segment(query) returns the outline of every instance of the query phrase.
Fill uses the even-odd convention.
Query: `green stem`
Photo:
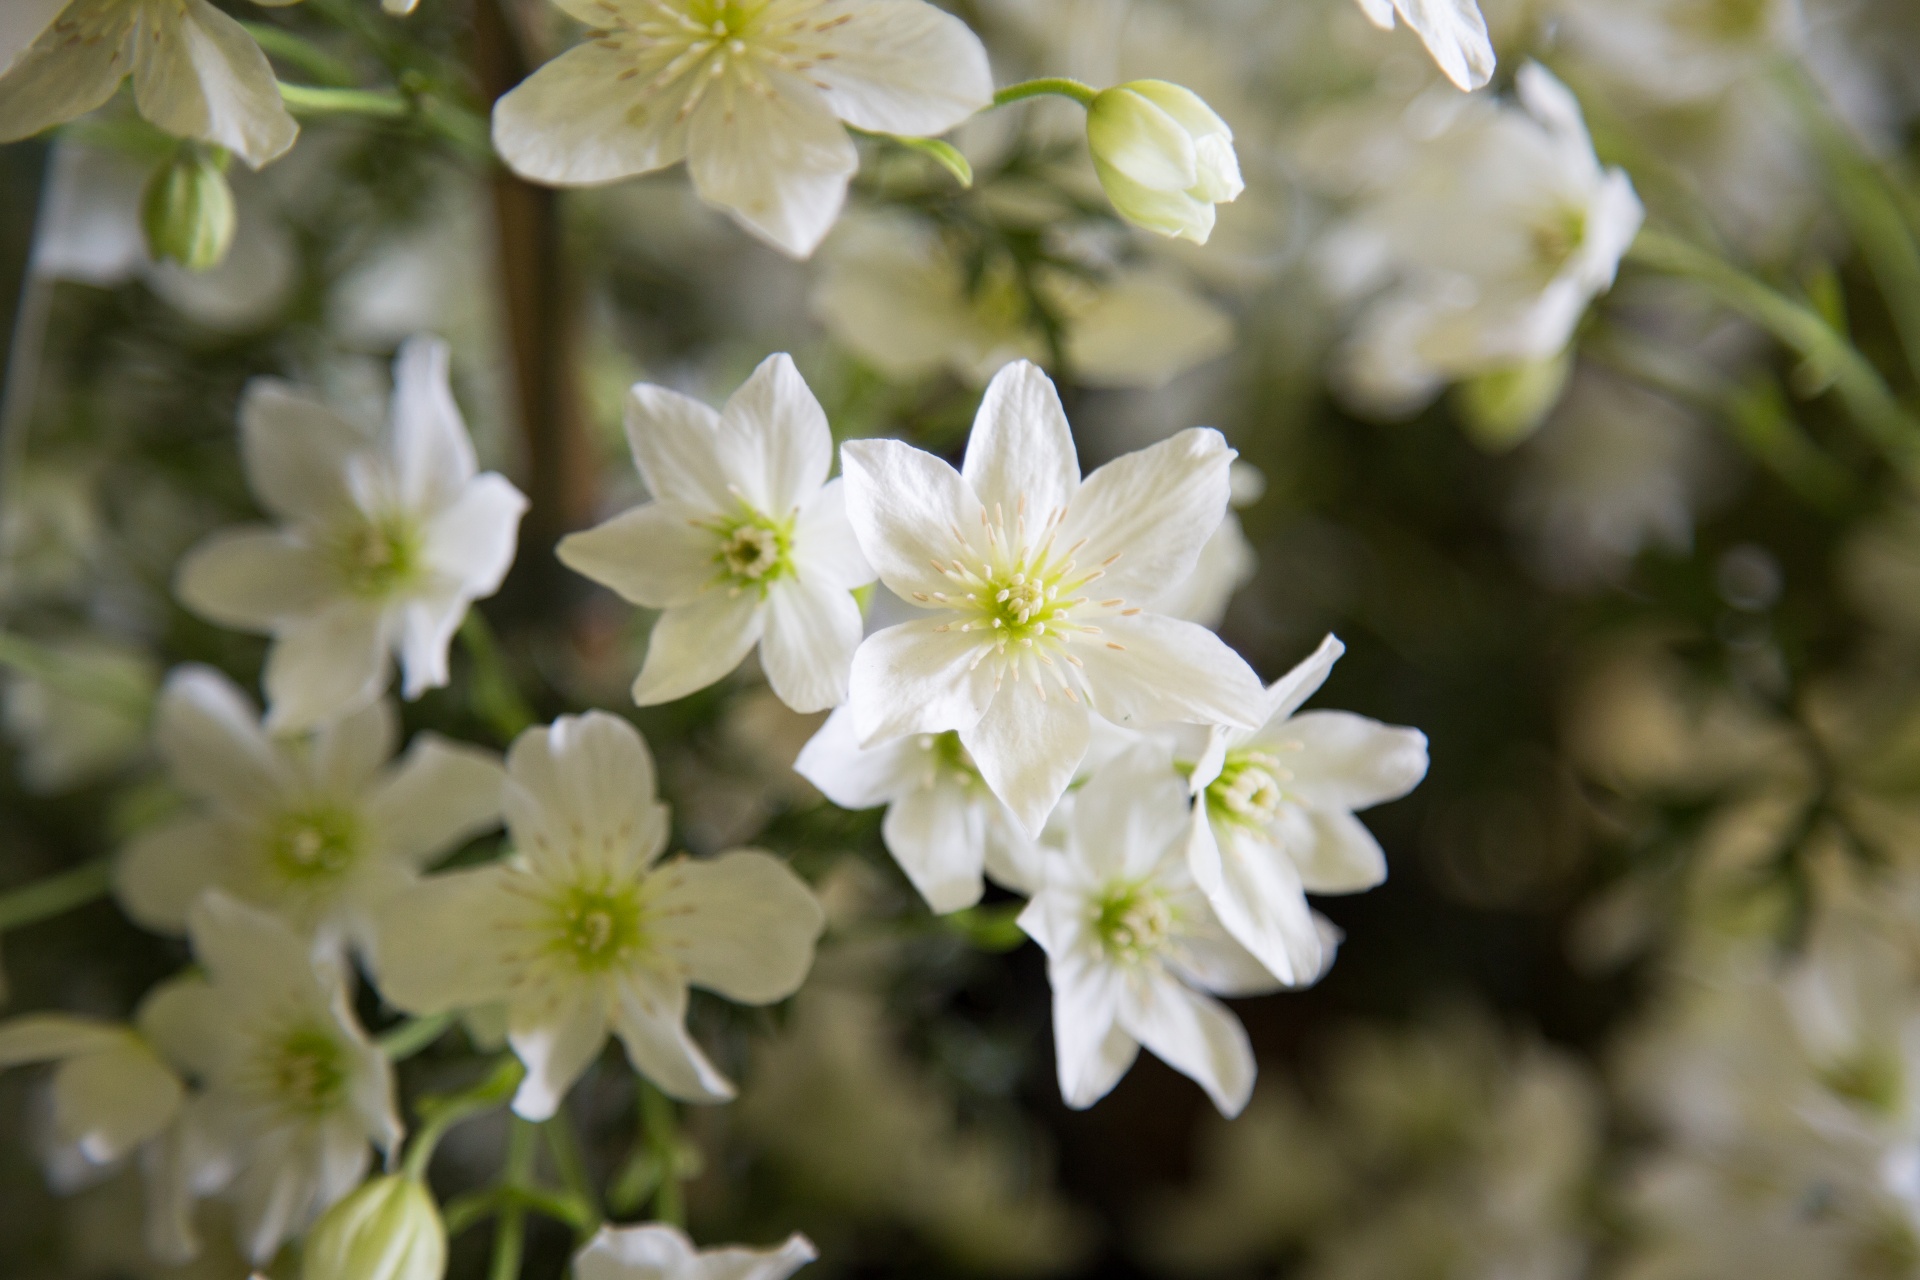
[[[278,59],[331,86],[339,87],[350,86],[354,83],[354,74],[351,67],[290,31],[270,23],[242,22],[242,26],[267,55]]]
[[[521,1195],[531,1174],[536,1151],[537,1127],[515,1115],[510,1129],[504,1179],[504,1201],[495,1230],[489,1280],[518,1280],[524,1254],[526,1199]]]
[[[503,742],[509,742],[535,722],[534,714],[513,680],[492,629],[477,609],[470,609],[460,628],[459,637],[473,665],[469,688],[472,709]]]
[[[320,116],[346,114],[389,119],[403,118],[413,113],[413,104],[398,92],[302,85],[280,82],[278,86],[283,100],[291,113],[304,116]]]
[[[1090,106],[1097,93],[1090,85],[1065,77],[1042,77],[1008,86],[996,92],[992,104],[996,107],[1039,96],[1048,95],[1068,97],[1085,106]]]
[[[12,633],[0,631],[0,665],[43,684],[58,694],[112,709],[137,720],[144,720],[151,709],[152,690],[137,678],[104,671],[81,659]]]
[[[454,1023],[455,1015],[449,1012],[409,1019],[381,1035],[377,1042],[382,1052],[390,1061],[397,1062],[415,1055],[436,1041]]]
[[[111,885],[112,858],[103,858],[51,876],[0,895],[0,932],[9,931],[63,914],[106,895]]]
[[[677,1117],[674,1102],[645,1079],[639,1080],[639,1103],[646,1141],[660,1169],[660,1180],[655,1192],[652,1209],[655,1220],[679,1227],[685,1227],[685,1205],[681,1186],[682,1174]]]
[[[563,1109],[541,1125],[546,1137],[549,1151],[571,1201],[586,1211],[583,1221],[575,1223],[576,1229],[588,1235],[605,1220],[595,1190],[587,1173],[577,1135],[567,1114]]]
[[[434,1150],[440,1140],[451,1127],[473,1116],[500,1106],[510,1098],[524,1076],[524,1069],[516,1058],[509,1055],[502,1058],[488,1077],[464,1092],[443,1098],[424,1099],[417,1108],[423,1121],[408,1148],[402,1167],[403,1174],[416,1180],[424,1179]]]

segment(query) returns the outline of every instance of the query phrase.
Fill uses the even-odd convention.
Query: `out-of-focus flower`
[[[15,672],[7,676],[0,697],[0,725],[19,751],[21,780],[34,791],[59,793],[110,773],[135,755],[144,741],[158,675],[153,660],[143,651],[87,637],[47,645],[59,668],[38,676]]]
[[[57,1014],[36,1014],[0,1022],[0,1069],[42,1062],[58,1063],[52,1082],[54,1124],[58,1141],[72,1146],[91,1165],[106,1165],[116,1162],[163,1131],[178,1116],[185,1094],[183,1083],[134,1029],[96,1019]]]
[[[142,203],[142,219],[149,251],[156,261],[173,261],[190,270],[207,270],[222,261],[231,246],[238,222],[233,194],[224,176],[225,157],[207,154],[197,146],[180,147],[173,158],[156,169],[145,190]]]
[[[1123,727],[1171,722],[1252,724],[1261,691],[1250,667],[1206,629],[1143,610],[1143,606],[1189,571],[1226,510],[1231,452],[1218,432],[1199,427],[1104,466],[1082,481],[1068,424],[1053,386],[1038,368],[1022,361],[1003,370],[988,387],[972,429],[963,471],[897,440],[853,441],[843,447],[850,518],[868,559],[892,592],[924,609],[927,616],[868,636],[856,654],[849,693],[855,729],[863,746],[902,736],[956,731],[982,777],[1030,833],[1037,834],[1087,752],[1090,710]]]
[[[1101,91],[1088,106],[1088,140],[1099,181],[1118,212],[1131,223],[1168,237],[1206,244],[1215,222],[1215,204],[1234,201],[1244,189],[1230,127],[1200,97],[1184,87],[1161,80],[1136,80]]]
[[[493,134],[502,157],[525,178],[557,185],[589,185],[633,177],[686,159],[696,191],[758,236],[795,257],[807,257],[832,226],[859,158],[844,126],[907,137],[942,134],[990,103],[994,91],[985,51],[964,22],[918,0],[597,0],[557,0],[562,8],[592,28],[591,39],[550,62],[495,105]]]
[[[769,356],[719,411],[651,383],[632,388],[626,429],[636,465],[655,499],[589,531],[568,536],[557,551],[564,564],[638,604],[661,610],[632,696],[641,706],[670,701],[704,688],[733,670],[757,642],[770,686],[792,709],[821,711],[845,700],[849,667],[861,633],[860,611],[850,592],[874,579],[848,524],[841,481],[828,481],[833,442],[824,413],[787,355]]]
[[[1322,930],[1307,906],[1304,893],[1352,893],[1381,884],[1387,872],[1384,852],[1353,812],[1406,795],[1425,776],[1428,760],[1424,734],[1345,712],[1295,712],[1324,682],[1345,646],[1329,635],[1316,652],[1266,689],[1259,729],[1216,728],[1190,779],[1196,802],[1189,847],[1190,870],[1227,930],[1283,982],[1291,985],[1314,981],[1327,965]]]
[[[701,1250],[679,1229],[659,1222],[627,1227],[604,1226],[574,1257],[573,1268],[580,1280],[785,1280],[818,1256],[811,1242],[797,1232],[776,1248],[757,1250],[735,1246]]]
[[[1488,83],[1495,66],[1495,56],[1485,21],[1475,0],[1356,0],[1369,21],[1383,30],[1393,30],[1397,17],[1418,35],[1438,66],[1459,89],[1469,92]]]
[[[309,1234],[303,1246],[301,1280],[442,1280],[446,1270],[448,1240],[445,1227],[430,1191],[418,1178],[391,1173],[371,1180],[323,1214]]]
[[[437,876],[390,901],[380,917],[378,984],[392,1003],[421,1015],[506,1001],[510,1044],[528,1069],[513,1108],[528,1119],[547,1119],[613,1030],[635,1068],[672,1096],[694,1101],[725,1101],[734,1091],[690,1037],[684,1023],[690,983],[738,1002],[763,1005],[788,997],[804,980],[824,917],[809,889],[784,863],[761,851],[738,850],[710,859],[657,862],[670,836],[667,807],[656,799],[653,761],[637,730],[609,714],[594,712],[523,732],[509,751],[506,813],[516,855],[510,862]]]
[[[1147,744],[1102,767],[1077,795],[1065,850],[1050,851],[1042,863],[1042,884],[1018,920],[1046,952],[1052,993],[1058,1080],[1068,1106],[1085,1109],[1107,1094],[1131,1066],[1141,1045],[1204,1087],[1223,1115],[1234,1116],[1245,1106],[1254,1082],[1255,1063],[1245,1032],[1233,1014],[1208,994],[1249,995],[1274,991],[1281,985],[1254,956],[1228,936],[1186,868],[1187,796],[1159,749]]]
[[[281,100],[274,73],[261,49],[239,23],[204,0],[176,0],[163,4],[117,0],[18,0],[0,20],[0,141],[14,141],[81,116],[108,101],[129,74],[134,80],[134,101],[141,115],[168,133],[225,147],[257,169],[292,147],[299,130]]]
[[[511,563],[525,496],[497,473],[478,474],[473,448],[447,383],[448,348],[433,338],[409,340],[396,361],[393,399],[386,433],[377,441],[324,406],[272,381],[251,383],[241,411],[243,457],[255,497],[286,524],[276,528],[253,525],[218,531],[188,553],[179,566],[175,590],[184,602],[216,623],[275,636],[263,679],[269,702],[268,725],[275,733],[308,729],[373,703],[386,687],[398,652],[408,698],[448,682],[448,647],[472,601],[494,593]]]
[[[114,889],[128,915],[150,929],[176,933],[187,929],[191,907],[212,886],[285,917],[295,927],[335,944],[350,941],[370,953],[373,911],[412,883],[424,867],[500,821],[504,772],[495,754],[429,733],[421,734],[403,759],[392,761],[399,730],[393,705],[382,699],[299,740],[269,738],[248,698],[219,672],[191,665],[171,674],[160,697],[156,727],[157,746],[178,787],[198,801],[195,810],[136,837],[120,854]]]

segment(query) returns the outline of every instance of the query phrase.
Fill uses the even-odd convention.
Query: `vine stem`
[[[307,116],[345,114],[361,115],[392,119],[405,117],[412,112],[413,106],[407,98],[396,92],[293,84],[281,81],[278,86],[282,98],[291,113]]]
[[[62,914],[106,895],[111,885],[112,858],[102,858],[0,895],[0,934]]]
[[[507,1196],[501,1208],[496,1226],[488,1280],[518,1280],[524,1254],[526,1230],[526,1202],[516,1193],[523,1190],[531,1175],[536,1152],[537,1126],[515,1115],[510,1129],[504,1179]]]
[[[457,1123],[503,1104],[518,1086],[524,1075],[524,1069],[515,1057],[508,1055],[503,1058],[488,1077],[464,1092],[444,1098],[423,1101],[420,1107],[423,1122],[409,1146],[401,1169],[405,1175],[416,1180],[424,1180],[434,1149],[446,1132]]]
[[[1071,98],[1083,106],[1090,106],[1097,93],[1090,85],[1067,77],[1041,77],[1008,86],[996,92],[992,104],[996,107],[1035,97],[1049,95]]]

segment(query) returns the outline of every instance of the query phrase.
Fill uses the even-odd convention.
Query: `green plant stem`
[[[568,1194],[568,1199],[586,1211],[583,1221],[574,1224],[580,1233],[589,1234],[605,1220],[595,1190],[587,1173],[577,1134],[567,1113],[563,1109],[541,1125],[555,1167]]]
[[[291,84],[281,81],[278,87],[288,110],[297,116],[360,115],[388,119],[403,118],[413,113],[413,104],[399,92]]]
[[[455,1015],[449,1012],[410,1019],[382,1034],[377,1041],[379,1048],[390,1061],[398,1062],[410,1057],[425,1049],[440,1037],[454,1022]]]
[[[583,1235],[589,1234],[599,1226],[599,1221],[586,1205],[571,1196],[557,1194],[536,1188],[493,1186],[457,1197],[446,1206],[442,1216],[449,1238],[510,1207],[541,1214],[564,1223]]]
[[[1008,86],[995,93],[992,105],[996,107],[1039,96],[1050,95],[1070,98],[1084,106],[1090,106],[1097,92],[1090,85],[1065,77],[1043,77]]]
[[[84,663],[49,647],[9,632],[0,631],[0,665],[41,683],[61,695],[111,708],[132,718],[144,720],[151,708],[151,689],[132,681],[102,678],[101,673],[86,671]]]
[[[488,1280],[518,1280],[524,1253],[527,1203],[524,1193],[532,1171],[536,1151],[537,1127],[516,1115],[511,1123],[505,1169],[503,1175],[505,1194],[496,1226]]]
[[[417,1108],[423,1121],[409,1145],[402,1167],[403,1174],[416,1179],[424,1179],[433,1152],[439,1141],[452,1126],[474,1116],[502,1105],[511,1097],[524,1075],[524,1069],[515,1057],[505,1054],[486,1078],[466,1091],[442,1098],[423,1099]]]
[[[63,914],[106,895],[111,885],[112,858],[103,858],[51,876],[0,895],[0,932],[6,932]]]
[[[685,1226],[685,1207],[681,1184],[682,1174],[677,1117],[673,1101],[643,1078],[639,1083],[639,1105],[646,1142],[660,1169],[660,1180],[655,1190],[652,1209],[655,1220],[679,1227]]]
[[[243,27],[270,57],[276,58],[331,87],[347,87],[355,83],[352,67],[284,28],[264,22],[241,22]]]
[[[459,631],[460,640],[472,664],[470,695],[473,710],[503,743],[509,742],[535,722],[534,714],[513,680],[492,629],[477,609],[470,609]]]

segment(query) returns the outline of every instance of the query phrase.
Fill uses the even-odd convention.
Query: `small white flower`
[[[373,703],[391,679],[393,652],[399,654],[408,699],[448,682],[448,646],[472,602],[496,592],[513,559],[518,524],[527,500],[497,473],[477,474],[473,447],[447,383],[448,348],[436,339],[417,336],[400,350],[388,428],[378,441],[323,406],[271,380],[251,383],[241,409],[242,453],[254,496],[283,526],[247,526],[215,532],[187,554],[179,568],[175,590],[184,603],[218,624],[275,636],[263,679],[275,733],[311,728]]]
[[[151,1040],[204,1090],[190,1106],[190,1120],[222,1152],[231,1179],[224,1192],[234,1203],[243,1251],[260,1264],[358,1185],[369,1164],[369,1140],[390,1155],[404,1133],[395,1109],[391,1066],[354,1019],[348,975],[332,952],[311,947],[274,917],[211,889],[192,909],[189,929],[196,958],[206,975],[177,978],[151,996],[141,1024]]]
[[[824,412],[785,353],[767,358],[719,411],[651,383],[633,387],[626,428],[634,460],[654,499],[584,533],[563,538],[557,553],[566,565],[643,606],[663,610],[652,631],[647,658],[632,690],[636,704],[649,705],[684,697],[730,673],[757,642],[769,684],[786,705],[802,713],[823,710],[845,700],[849,664],[861,633],[860,611],[850,592],[874,579],[847,522],[841,481],[827,482],[833,444]]]
[[[792,767],[838,806],[852,810],[888,805],[881,832],[886,846],[931,909],[944,914],[976,904],[983,893],[983,871],[1005,886],[1021,892],[1031,892],[1037,848],[1017,821],[984,783],[955,732],[909,735],[866,748],[860,746],[849,707],[840,707],[804,748]]]
[[[1187,798],[1168,755],[1155,744],[1142,744],[1101,768],[1077,795],[1065,850],[1050,852],[1043,865],[1044,883],[1018,919],[1021,927],[1046,950],[1052,991],[1058,1077],[1064,1101],[1073,1108],[1086,1108],[1109,1092],[1130,1067],[1142,1045],[1204,1087],[1222,1113],[1232,1117],[1246,1104],[1256,1075],[1253,1054],[1243,1028],[1230,1011],[1206,994],[1245,995],[1274,991],[1282,984],[1225,932],[1187,870],[1184,835],[1189,822]]]
[[[1495,55],[1484,18],[1475,0],[1356,0],[1368,20],[1381,30],[1393,30],[1397,17],[1418,35],[1437,65],[1460,90],[1471,91],[1488,83],[1495,67]]]
[[[575,1256],[573,1267],[578,1280],[784,1280],[819,1256],[807,1237],[796,1233],[775,1249],[757,1250],[734,1246],[700,1251],[682,1231],[667,1224],[653,1223],[629,1227],[604,1226]]]
[[[96,1019],[59,1014],[36,1014],[0,1022],[0,1069],[36,1063],[58,1063],[52,1082],[54,1134],[92,1166],[113,1164],[156,1136],[177,1118],[185,1096],[183,1083],[133,1028]]]
[[[989,104],[994,93],[985,51],[964,22],[918,0],[555,0],[561,8],[590,27],[589,40],[548,63],[495,105],[493,139],[503,159],[525,178],[557,185],[588,185],[628,178],[687,160],[695,190],[757,235],[797,258],[808,256],[833,224],[859,159],[844,126],[909,137],[942,134]]]
[[[689,985],[700,985],[738,1002],[764,1005],[792,995],[806,975],[825,916],[812,894],[784,863],[761,851],[738,850],[710,859],[657,862],[669,836],[667,808],[655,798],[654,763],[633,726],[606,713],[592,712],[522,733],[508,755],[507,820],[517,855],[508,862],[434,877],[390,902],[380,918],[378,983],[384,996],[403,1009],[422,1014],[505,1001],[509,1042],[528,1070],[512,1106],[524,1118],[546,1119],[604,1044],[610,1028],[622,1041],[634,1067],[674,1097],[695,1101],[725,1101],[734,1088],[708,1061],[684,1027]]]
[[[1206,244],[1215,223],[1215,204],[1234,201],[1244,189],[1229,126],[1197,95],[1180,85],[1160,80],[1137,80],[1101,91],[1088,106],[1087,138],[1098,178],[1115,208],[1127,221],[1162,235]]]
[[[245,694],[210,667],[184,666],[171,674],[160,697],[156,720],[156,744],[178,787],[199,802],[192,811],[134,839],[121,853],[114,883],[119,902],[136,921],[157,931],[182,933],[201,891],[213,886],[278,914],[305,932],[370,948],[373,910],[416,880],[419,871],[500,820],[504,771],[496,755],[424,732],[401,760],[392,761],[399,729],[392,703],[382,699],[300,740],[269,738]]]
[[[1404,796],[1424,777],[1428,764],[1425,735],[1345,712],[1294,713],[1323,683],[1345,646],[1329,635],[1315,653],[1269,687],[1260,704],[1266,720],[1258,729],[1215,728],[1189,783],[1197,797],[1189,846],[1190,869],[1226,929],[1284,983],[1298,986],[1315,980],[1329,962],[1324,935],[1306,903],[1305,893],[1352,893],[1373,887],[1386,879],[1385,853],[1352,811]]]
[[[849,695],[854,728],[865,747],[904,736],[956,731],[983,778],[1030,834],[1037,835],[1086,754],[1090,710],[1126,728],[1168,722],[1255,724],[1260,681],[1242,659],[1204,628],[1143,610],[1142,606],[1187,574],[1226,510],[1232,452],[1218,432],[1200,427],[1108,464],[1082,481],[1067,420],[1051,384],[1039,369],[1022,361],[1003,370],[988,387],[972,429],[963,472],[898,440],[862,440],[843,446],[848,514],[867,557],[891,591],[927,611],[923,618],[877,632],[862,643],[854,659]]]
[[[85,114],[107,102],[129,74],[134,80],[134,103],[142,116],[168,133],[226,147],[257,169],[292,147],[299,129],[282,102],[273,71],[261,49],[239,23],[205,0],[8,0],[0,19],[0,143],[21,139]]]

